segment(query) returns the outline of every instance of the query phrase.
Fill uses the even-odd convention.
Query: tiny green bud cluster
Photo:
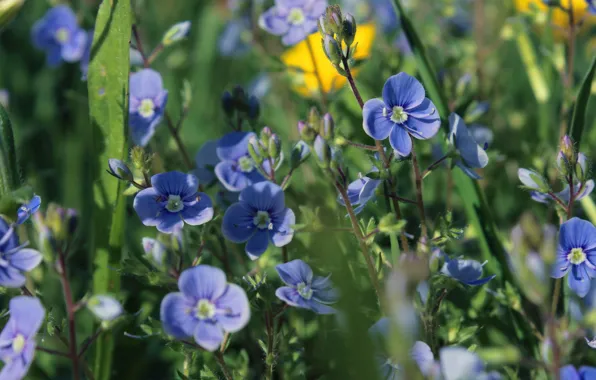
[[[346,68],[341,66],[348,62],[355,49],[351,49],[354,41],[357,29],[357,24],[354,17],[350,14],[343,16],[339,5],[332,5],[327,7],[325,13],[321,15],[318,21],[318,28],[322,38],[321,40],[324,52],[329,60],[341,75],[346,75]],[[347,48],[347,56],[343,50],[343,43]]]

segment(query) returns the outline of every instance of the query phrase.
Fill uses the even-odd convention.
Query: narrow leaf
[[[574,108],[570,129],[570,135],[573,141],[576,145],[576,149],[579,149],[583,131],[585,125],[588,102],[590,98],[592,85],[596,68],[596,56],[595,54],[590,68],[586,74],[583,80],[579,90]]]

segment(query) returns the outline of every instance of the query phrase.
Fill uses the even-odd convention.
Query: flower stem
[[[224,360],[223,355],[223,354],[219,351],[215,353],[215,358],[217,361],[223,373],[225,378],[228,380],[233,380],[231,373]]]
[[[348,140],[345,140],[345,143],[348,145],[359,148],[372,151],[376,151],[379,149],[375,146],[373,146],[359,143]]]
[[[75,323],[75,309],[73,301],[72,292],[66,268],[66,255],[63,249],[59,249],[58,256],[59,273],[64,295],[68,322],[69,338],[68,344],[69,348],[69,356],[72,362],[73,368],[73,380],[80,380],[79,365],[79,358],[77,350],[76,328]]]
[[[314,50],[309,38],[307,35],[306,42],[307,46],[310,55],[314,70],[315,75],[318,83],[321,96],[321,100],[324,108],[327,108],[327,96],[323,85],[323,81],[316,60]]]
[[[424,179],[438,166],[444,161],[450,157],[450,154],[447,154],[442,157],[429,166],[422,174],[422,179]]]
[[[46,348],[39,346],[37,346],[36,349],[38,351],[44,352],[55,356],[59,356],[67,358],[70,358],[70,354],[65,352],[55,350]]]
[[[350,52],[350,48],[348,45],[347,51],[345,57],[342,53],[342,61],[346,75],[347,78],[354,95],[360,106],[360,108],[364,108],[364,103],[362,98],[356,85],[352,74],[349,65],[347,57],[348,57]]]
[[[427,229],[423,198],[423,189],[422,178],[414,146],[414,142],[412,138],[412,152],[411,150],[412,157],[412,161],[414,169],[416,190],[417,203],[421,221],[421,240],[422,238],[425,242],[428,234]]]
[[[193,164],[187,151],[180,137],[179,132],[175,127],[173,122],[168,112],[166,110],[165,114],[167,125],[170,132],[175,141],[178,148],[182,156],[184,162],[188,169],[191,170],[193,169]]]
[[[334,181],[336,189],[337,189],[345,204],[352,226],[354,232],[356,236],[366,263],[370,278],[380,304],[382,309],[384,304],[382,289],[379,283],[376,271],[366,243],[366,239],[361,230],[356,216],[348,195],[344,187],[336,181]],[[332,172],[331,174],[333,179]]]
[[[282,254],[283,262],[286,263],[289,261],[289,257],[288,253],[287,246],[283,246],[282,249]]]
[[[100,328],[96,330],[94,334],[85,341],[79,351],[78,356],[79,357],[83,356],[87,350],[92,344],[99,336],[103,330],[103,329]]]
[[[285,190],[289,184],[289,182],[293,174],[294,170],[292,167],[283,179],[282,182],[280,186],[283,189],[281,190]]]

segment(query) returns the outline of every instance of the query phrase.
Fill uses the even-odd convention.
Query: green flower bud
[[[355,19],[353,15],[347,14],[344,19],[343,24],[343,29],[342,36],[347,46],[351,46],[354,40],[356,34],[357,28],[357,24]]]
[[[162,39],[162,43],[164,46],[168,46],[183,39],[187,36],[190,29],[191,23],[190,21],[184,21],[171,26],[169,30],[165,33]]]
[[[343,27],[342,22],[343,19],[340,6],[338,5],[332,5],[327,7],[325,15],[327,30],[337,35],[341,35]]]
[[[332,151],[330,146],[328,142],[327,141],[320,139],[317,139],[317,143],[321,140],[320,143],[320,150],[321,151],[317,150],[317,155],[316,155],[319,160],[319,165],[323,168],[328,168],[330,164],[332,157]]]
[[[331,115],[332,114],[326,113],[323,118],[323,120],[319,133],[324,140],[330,140],[334,138],[334,134],[335,126],[334,121]]]
[[[338,42],[334,38],[329,35],[325,35],[322,39],[322,43],[323,49],[327,57],[332,64],[337,65],[341,62],[342,58],[342,51],[340,46]]]
[[[577,162],[575,168],[575,174],[577,179],[582,183],[588,180],[589,164],[589,163],[586,157],[583,153],[578,153],[577,158]]]
[[[122,161],[117,159],[108,159],[108,173],[117,178],[121,180],[130,181],[134,180],[133,174],[126,164]]]
[[[268,149],[269,157],[275,159],[279,158],[281,151],[281,141],[277,134],[273,134],[269,139],[268,145]]]
[[[136,146],[131,149],[130,156],[132,162],[134,167],[138,170],[144,173],[148,173],[151,168],[153,156],[145,153],[144,147]]]
[[[314,127],[318,126],[321,120],[320,114],[317,108],[316,107],[312,107],[309,112],[308,123],[310,124],[309,127]]]
[[[272,130],[268,127],[264,127],[261,132],[260,135],[260,142],[264,149],[268,149],[269,145],[269,141],[271,136],[273,135]]]
[[[560,148],[561,152],[567,160],[567,161],[570,166],[570,167],[574,167],[576,162],[577,162],[577,156],[573,146],[573,143],[571,139],[568,135],[565,135],[561,140]]]
[[[299,142],[295,144],[291,151],[290,164],[291,168],[294,169],[298,168],[300,165],[310,157],[310,149],[307,144],[303,141],[299,141]]]
[[[321,35],[321,37],[324,37],[325,35],[332,34],[329,29],[328,26],[325,15],[324,14],[320,16],[317,22],[319,32]]]
[[[260,144],[256,137],[254,136],[250,138],[248,145],[248,149],[250,157],[251,157],[256,164],[258,166],[259,166],[263,163],[264,159],[264,158],[261,154],[261,150]]]
[[[302,140],[309,144],[309,145],[313,143],[317,135],[315,130],[308,124],[302,121],[299,121],[297,126],[299,134]]]

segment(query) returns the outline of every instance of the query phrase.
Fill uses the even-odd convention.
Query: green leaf
[[[94,251],[94,260],[93,291],[98,294],[119,292],[120,280],[119,269],[124,237],[125,205],[125,198],[122,194],[125,184],[115,179],[104,169],[109,158],[124,159],[127,146],[129,58],[129,42],[132,28],[130,2],[125,0],[104,0],[99,7],[95,27],[88,77],[88,95],[93,134],[92,144],[96,159],[95,168],[97,172],[94,188],[94,204],[92,213],[93,229],[92,247]],[[100,336],[97,341],[93,371],[96,380],[107,380],[111,378],[112,354],[115,340],[110,332]]]
[[[4,107],[0,103],[0,196],[4,195],[17,188],[20,184],[20,179],[15,146],[12,125],[8,115]]]
[[[585,123],[587,108],[591,93],[591,89],[596,69],[596,56],[595,54],[590,68],[586,74],[583,80],[579,90],[574,108],[570,129],[570,135],[578,150],[580,146],[583,131]]]

